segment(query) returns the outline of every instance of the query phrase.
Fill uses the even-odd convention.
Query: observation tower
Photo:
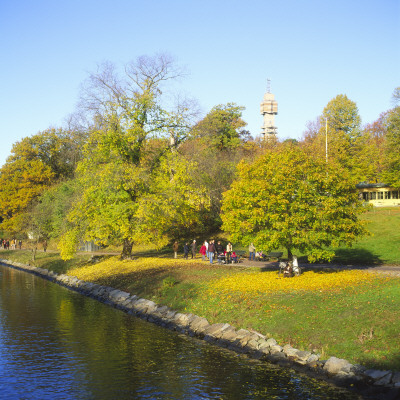
[[[277,129],[274,122],[274,117],[278,112],[278,103],[275,101],[274,96],[270,91],[270,81],[268,78],[267,83],[267,91],[264,95],[263,100],[261,103],[260,108],[261,114],[263,115],[263,119],[262,134],[264,135],[264,139],[268,140],[272,138],[275,138],[277,133]]]

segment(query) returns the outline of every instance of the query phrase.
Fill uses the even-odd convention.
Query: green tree
[[[70,179],[59,183],[45,190],[39,197],[31,212],[31,224],[36,232],[39,232],[40,237],[47,239],[57,239],[67,230],[67,217],[68,213],[78,198],[79,193],[78,182],[76,179]]]
[[[364,226],[356,217],[365,210],[358,198],[354,181],[347,170],[336,164],[326,164],[324,160],[319,160],[296,146],[286,145],[270,150],[250,164],[243,162],[239,164],[238,177],[224,196],[222,211],[223,229],[230,234],[233,241],[244,243],[253,242],[265,251],[275,250],[282,247],[287,249],[289,259],[295,250],[307,253],[310,261],[323,260],[331,260],[335,253],[328,247],[335,247],[342,243],[349,245],[366,232]]]
[[[387,113],[385,121],[387,131],[386,135],[385,150],[385,170],[384,175],[385,183],[397,188],[400,188],[400,106],[396,106]],[[399,92],[400,88],[396,88]]]
[[[146,218],[141,210],[143,199],[150,201],[149,197],[155,190],[153,186],[164,158],[177,149],[188,133],[192,111],[181,102],[176,107],[166,108],[164,98],[165,90],[161,90],[166,81],[176,77],[177,73],[170,59],[165,56],[157,56],[152,58],[142,57],[127,66],[125,79],[118,78],[114,69],[108,64],[100,71],[90,76],[89,85],[85,92],[87,106],[94,115],[97,129],[92,133],[84,150],[84,157],[78,167],[78,177],[83,189],[82,196],[71,211],[68,218],[72,226],[61,238],[60,247],[64,258],[70,257],[77,248],[81,240],[92,240],[102,244],[106,244],[118,242],[123,244],[122,257],[130,257],[133,244],[148,241],[150,236],[157,244],[165,239],[163,228],[156,230],[150,235],[144,235]]]
[[[235,149],[241,145],[241,138],[247,136],[248,132],[242,129],[247,125],[242,118],[242,112],[244,108],[233,103],[229,103],[225,105],[217,105],[199,122],[192,128],[192,135],[203,139],[206,143],[206,147],[212,147],[220,151],[226,149]]]
[[[318,118],[316,122],[309,124],[308,128],[305,134],[305,139],[304,143],[315,156],[339,163],[350,171],[356,176],[359,181],[365,179],[365,164],[369,162],[368,153],[364,155],[365,144],[369,139],[364,136],[360,126],[361,120],[356,103],[350,100],[346,95],[340,94],[331,100],[324,109],[322,115]]]
[[[220,216],[222,193],[229,188],[234,178],[238,162],[248,154],[253,154],[252,143],[249,139],[249,132],[244,130],[246,123],[242,118],[242,112],[245,108],[232,103],[214,106],[207,115],[194,126],[190,133],[190,138],[181,145],[180,151],[187,159],[195,163],[196,167],[190,171],[195,187],[206,191],[207,203],[208,207],[201,210],[203,224],[196,226],[201,230],[192,232],[195,234],[213,233],[220,229],[221,223]],[[251,150],[247,151],[250,146]]]

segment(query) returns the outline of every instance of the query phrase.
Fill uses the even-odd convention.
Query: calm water
[[[339,399],[344,400],[357,398],[356,396],[308,378],[301,377],[283,369],[243,358],[229,352],[142,321],[110,307],[27,273],[0,266],[0,398],[15,399]]]

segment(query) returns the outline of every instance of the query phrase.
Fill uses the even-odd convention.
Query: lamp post
[[[325,118],[326,122],[325,126],[326,138],[325,142],[326,147],[325,145],[326,155],[326,163],[328,163],[328,143],[327,128],[328,124],[327,123],[327,119],[328,121],[327,117]]]

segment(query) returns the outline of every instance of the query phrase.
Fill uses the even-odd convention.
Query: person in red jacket
[[[202,256],[202,260],[205,261],[206,259],[207,248],[204,242],[203,244],[200,248],[199,252]]]

